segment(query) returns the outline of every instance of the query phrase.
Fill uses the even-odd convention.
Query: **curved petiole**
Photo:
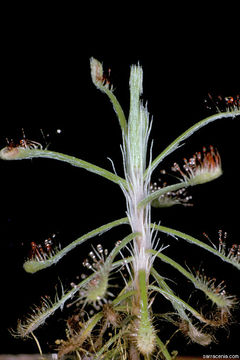
[[[209,123],[210,123],[216,120],[224,118],[234,118],[240,115],[240,110],[235,110],[235,111],[219,113],[213,115],[202,120],[198,122],[192,126],[178,137],[167,147],[156,157],[145,172],[144,177],[146,178],[148,173],[153,171],[164,158],[177,149],[180,143],[185,140],[189,137],[194,133]]]
[[[228,256],[224,255],[221,251],[219,251],[216,249],[193,237],[180,231],[163,226],[158,225],[154,224],[151,224],[151,227],[162,232],[167,234],[172,235],[175,237],[179,237],[183,239],[192,244],[194,244],[206,250],[219,257],[224,261],[230,264],[231,264],[239,270],[240,270],[240,261],[238,261],[233,257]]]
[[[128,224],[128,220],[127,217],[114,221],[99,227],[95,229],[80,237],[62,249],[58,251],[55,255],[51,256],[46,259],[40,260],[38,258],[26,261],[23,266],[26,272],[33,273],[42,270],[55,264],[64,256],[70,251],[74,249],[76,246],[80,245],[89,239],[93,237],[111,229],[114,227],[124,224]]]
[[[13,148],[9,147],[3,148],[0,152],[0,158],[4,160],[18,160],[38,158],[47,158],[64,162],[76,167],[82,168],[90,172],[94,173],[122,186],[127,189],[127,184],[126,180],[115,174],[109,171],[98,166],[88,162],[72,156],[57,152],[42,149],[32,148],[18,146]]]

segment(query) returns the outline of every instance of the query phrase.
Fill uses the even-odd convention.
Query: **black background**
[[[88,59],[93,56],[103,62],[106,69],[111,68],[111,81],[114,85],[115,93],[128,116],[129,96],[128,83],[131,64],[139,62],[144,68],[144,89],[143,100],[147,101],[149,111],[154,120],[150,139],[154,139],[153,153],[154,157],[181,133],[196,122],[216,111],[207,111],[204,102],[208,93],[226,96],[239,94],[238,64],[230,50],[229,38],[223,36],[225,31],[200,32],[189,38],[190,29],[184,31],[177,28],[172,32],[157,30],[152,44],[138,36],[138,42],[131,41],[134,46],[125,45],[124,36],[117,38],[101,37],[97,30],[92,33],[90,28],[80,29],[77,23],[60,21],[61,25],[47,30],[44,22],[35,27],[33,19],[30,27],[23,25],[11,31],[10,26],[3,35],[2,52],[2,120],[0,126],[0,147],[6,146],[6,138],[18,141],[22,138],[22,127],[28,139],[50,144],[49,149],[69,154],[111,170],[111,164],[107,157],[111,158],[119,175],[123,175],[120,146],[121,135],[116,116],[107,97],[96,89],[91,82]],[[30,249],[31,241],[40,242],[54,232],[63,246],[90,230],[125,215],[125,202],[120,190],[116,185],[83,170],[51,160],[36,159],[31,161],[0,162],[1,206],[0,230],[1,276],[1,300],[0,353],[31,353],[37,351],[34,342],[12,339],[7,329],[16,327],[17,319],[26,314],[32,303],[38,304],[41,295],[49,294],[54,297],[56,284],[61,280],[66,289],[83,272],[82,261],[85,253],[91,250],[90,244],[77,249],[55,267],[34,275],[25,274],[22,264]],[[169,170],[174,161],[181,162],[183,157],[189,157],[195,152],[211,144],[217,147],[222,157],[223,176],[215,181],[192,189],[194,207],[179,207],[153,210],[153,220],[170,227],[175,228],[204,240],[202,233],[206,232],[216,244],[219,228],[228,232],[228,246],[239,242],[239,197],[238,120],[225,119],[209,125],[188,139],[185,145],[165,159],[162,167]],[[165,253],[193,268],[204,267],[206,273],[221,280],[225,279],[229,293],[240,296],[239,283],[239,271],[194,246],[160,235],[163,245],[172,244]],[[217,332],[218,343],[212,345],[207,349],[191,344],[186,350],[186,340],[179,334],[173,338],[170,349],[179,349],[180,354],[237,354],[240,312],[237,308],[234,317],[235,323],[228,328]],[[60,334],[63,314],[59,311],[37,334],[45,352],[49,347]],[[160,273],[174,280],[173,287],[186,301],[194,289],[166,265],[158,264]],[[127,234],[128,229],[124,227],[105,234],[91,242],[97,245],[99,241],[110,250],[115,241]],[[175,329],[163,322],[158,322],[163,341],[168,340]],[[158,312],[171,310],[159,296],[156,300]],[[190,299],[199,309],[204,309],[194,292]],[[46,136],[44,140],[40,128]],[[154,174],[158,178],[158,168]],[[61,134],[56,133],[61,128]]]

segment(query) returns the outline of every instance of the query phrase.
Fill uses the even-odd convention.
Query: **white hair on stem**
[[[144,179],[144,173],[146,168],[146,164],[148,141],[152,122],[149,124],[149,115],[146,107],[144,107],[142,103],[140,103],[139,114],[139,122],[136,130],[137,132],[138,145],[136,142],[129,130],[128,135],[123,143],[122,151],[123,157],[124,170],[127,182],[127,189],[122,187],[122,189],[126,198],[127,208],[127,214],[133,232],[138,232],[142,234],[135,238],[132,251],[134,256],[133,265],[135,271],[138,272],[139,269],[145,269],[147,274],[149,273],[151,264],[151,255],[146,253],[147,250],[152,248],[152,232],[150,228],[151,210],[151,205],[147,203],[146,207],[139,207],[138,204],[142,200],[148,195],[151,175],[151,169]],[[150,153],[150,162],[151,160],[151,151]]]

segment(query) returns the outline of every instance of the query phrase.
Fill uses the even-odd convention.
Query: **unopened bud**
[[[104,78],[103,71],[103,67],[101,63],[99,61],[92,57],[90,60],[91,75],[93,83],[95,84],[95,86],[99,87],[102,85],[103,85]]]

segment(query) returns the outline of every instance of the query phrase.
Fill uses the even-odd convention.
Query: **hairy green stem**
[[[142,321],[147,324],[149,324],[148,302],[147,286],[146,281],[146,272],[143,270],[139,270],[138,277],[139,281],[139,285],[141,301],[140,307],[141,306],[140,310],[141,314],[141,321]]]
[[[205,319],[201,314],[174,293],[159,273],[152,267],[153,259],[157,257],[166,263],[172,266],[188,279],[192,281],[196,288],[203,290],[207,296],[218,304],[227,307],[235,303],[231,296],[227,297],[224,304],[219,286],[214,294],[214,282],[202,280],[202,276],[194,276],[175,261],[160,252],[152,249],[153,245],[151,228],[173,236],[181,238],[208,251],[240,269],[240,262],[236,247],[227,255],[220,246],[218,250],[182,232],[159,225],[151,224],[151,208],[150,203],[157,199],[162,200],[161,196],[189,186],[202,183],[219,176],[222,172],[220,167],[213,173],[188,179],[187,174],[179,183],[165,187],[150,194],[150,178],[154,170],[163,159],[179,147],[181,143],[202,127],[216,120],[224,118],[233,118],[240,115],[240,110],[216,114],[200,121],[181,134],[153,160],[147,168],[146,162],[148,147],[148,139],[151,127],[147,108],[143,106],[141,99],[143,88],[143,69],[138,65],[131,67],[130,82],[130,107],[128,124],[122,108],[114,94],[108,77],[104,74],[102,64],[92,57],[90,61],[92,81],[97,88],[108,96],[117,115],[123,137],[123,144],[122,149],[125,175],[125,179],[96,165],[69,155],[43,149],[41,145],[36,142],[23,139],[18,146],[9,145],[0,151],[0,158],[7,160],[17,160],[37,158],[47,158],[65,162],[73,166],[81,168],[105,178],[120,186],[126,198],[127,206],[127,217],[109,223],[99,227],[78,238],[63,249],[58,251],[54,255],[54,250],[49,254],[39,251],[35,257],[24,264],[25,270],[32,273],[55,264],[70,251],[87,240],[112,228],[124,224],[130,224],[132,232],[114,247],[108,255],[103,252],[92,251],[92,264],[88,264],[93,273],[70,290],[66,292],[62,290],[61,299],[57,294],[53,303],[49,298],[42,298],[42,305],[34,307],[28,319],[18,325],[17,335],[23,337],[27,336],[44,323],[46,319],[58,309],[63,308],[66,302],[75,296],[77,302],[95,306],[97,301],[105,301],[105,295],[112,295],[108,291],[108,281],[114,270],[131,262],[130,279],[111,303],[114,313],[122,312],[124,317],[120,328],[116,327],[112,338],[106,340],[104,334],[108,324],[107,315],[104,308],[85,322],[79,333],[70,337],[79,352],[82,345],[91,334],[95,326],[103,319],[106,325],[100,325],[100,341],[107,340],[101,349],[97,345],[95,357],[101,358],[107,354],[107,358],[121,356],[123,350],[125,355],[128,347],[130,358],[150,360],[158,346],[165,360],[172,360],[166,346],[156,334],[151,316],[149,295],[152,291],[159,293],[173,305],[177,315],[190,324],[189,312],[197,319],[208,325],[214,321]],[[121,250],[133,240],[130,257],[113,262],[116,256],[122,255]],[[150,271],[159,286],[149,285],[149,279]],[[59,354],[65,355],[69,349],[62,349]],[[205,339],[205,344],[210,341]]]
[[[129,164],[132,169],[130,175],[134,174],[134,171],[138,172],[142,172],[143,150],[143,138],[142,134],[146,126],[144,126],[145,122],[143,119],[141,108],[140,97],[142,93],[142,89],[143,73],[141,67],[137,66],[132,66],[130,76],[130,108],[128,126],[128,148]]]
[[[148,284],[147,286],[148,279],[146,279],[147,273],[143,270],[139,270],[138,275],[138,281],[140,296],[140,311],[138,316],[139,320],[137,334],[137,347],[140,352],[141,353],[146,356],[150,356],[153,352],[155,348],[155,332],[151,322],[150,315],[148,309]]]

